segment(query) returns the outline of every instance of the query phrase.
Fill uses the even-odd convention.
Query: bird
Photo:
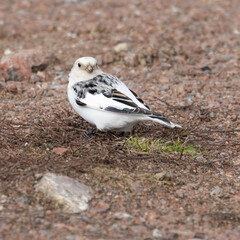
[[[69,74],[68,85],[67,89],[68,99],[73,108],[80,116],[99,130],[104,132],[113,131],[124,133],[132,132],[133,126],[142,121],[153,121],[161,124],[167,127],[174,128],[181,128],[181,126],[167,119],[163,114],[152,111],[136,93],[128,88],[119,78],[108,73],[103,72],[97,63],[96,59],[92,57],[81,57],[76,60]]]

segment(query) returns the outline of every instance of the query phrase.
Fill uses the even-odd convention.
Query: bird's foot
[[[111,134],[117,137],[128,137],[130,133],[128,132],[120,131],[122,132],[112,132]]]
[[[92,129],[86,128],[85,132],[83,133],[87,136],[92,137],[94,136],[96,132],[96,128],[90,128]]]

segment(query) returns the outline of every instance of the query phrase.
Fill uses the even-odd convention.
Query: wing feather
[[[117,111],[121,111],[124,113],[135,113],[135,114],[139,113],[144,114],[144,110],[149,110],[148,106],[138,96],[123,83],[117,78],[109,74],[104,74],[104,73],[92,79],[85,81],[76,83],[73,87],[75,94],[76,98],[76,102],[79,106],[84,107],[89,107],[94,109],[111,111],[111,109],[117,109]]]
[[[138,98],[138,96],[135,92],[130,89],[129,89],[139,102],[143,104],[148,110],[150,110],[149,106],[146,104],[145,103],[139,96]]]

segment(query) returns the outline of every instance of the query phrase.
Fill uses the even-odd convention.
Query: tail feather
[[[183,128],[181,126],[177,124],[170,121],[164,117],[164,116],[157,113],[153,113],[153,114],[149,116],[152,120],[159,123],[171,128],[175,128],[175,127],[179,128]]]
[[[103,110],[127,114],[132,114],[141,115],[141,119],[144,120],[152,120],[159,123],[171,128],[176,128],[174,127],[182,128],[181,126],[166,119],[163,115],[159,113],[153,112],[151,110],[145,109],[139,107],[135,108],[125,108],[121,109],[109,106]]]

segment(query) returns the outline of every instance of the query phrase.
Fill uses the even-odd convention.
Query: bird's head
[[[91,57],[83,57],[78,59],[77,59],[74,64],[69,75],[69,81],[73,80],[76,81],[83,81],[88,80],[93,78],[99,74],[103,73],[97,64],[97,60],[95,58]]]

